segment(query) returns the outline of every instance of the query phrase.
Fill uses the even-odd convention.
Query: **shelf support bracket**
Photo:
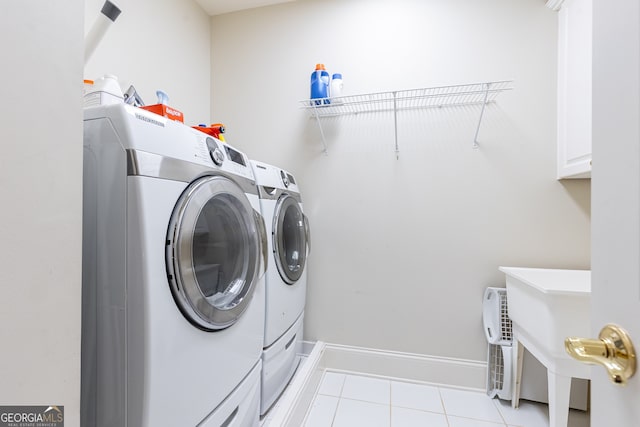
[[[399,160],[398,134],[397,113],[397,92],[393,91],[395,92],[392,92],[393,96],[394,119],[394,129],[395,149],[396,159]]]
[[[321,122],[316,104],[315,103],[311,105],[313,105],[313,109],[320,133],[323,146],[323,152],[326,156],[328,155],[328,151],[326,141]]]
[[[485,86],[486,84],[485,92],[479,119],[474,138],[473,144],[473,148],[477,148],[479,147],[478,140],[478,135],[483,117],[483,116],[487,102],[489,90],[491,83],[486,83]]]

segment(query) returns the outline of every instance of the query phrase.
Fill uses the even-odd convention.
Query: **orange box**
[[[153,105],[143,106],[139,108],[141,108],[154,113],[168,118],[172,120],[179,121],[184,123],[184,118],[182,112],[175,109],[164,104],[155,104]]]

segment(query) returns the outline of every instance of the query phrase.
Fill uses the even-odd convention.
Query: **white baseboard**
[[[325,371],[338,371],[442,386],[482,391],[486,390],[486,378],[487,366],[486,362],[412,354],[317,342],[312,349],[300,371],[294,378],[277,412],[269,425],[270,427],[301,426],[310,404],[320,383]]]
[[[323,358],[323,365],[330,370],[345,371],[408,381],[427,383],[436,385],[477,390],[484,390],[486,386],[486,376],[487,366],[486,362],[431,356],[347,346],[327,343]]]

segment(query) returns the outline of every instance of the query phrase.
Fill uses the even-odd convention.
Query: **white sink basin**
[[[523,346],[547,368],[550,427],[567,427],[571,381],[571,377],[590,379],[591,370],[589,366],[578,362],[568,356],[564,349],[564,339],[569,336],[590,337],[590,311],[591,273],[587,270],[569,270],[499,267],[506,276],[507,300],[508,312],[513,324],[513,334],[516,347]],[[522,353],[519,348],[516,362],[512,406],[517,406],[519,400]]]
[[[504,272],[506,276],[507,300],[509,315],[516,328],[536,345],[546,349],[551,357],[571,359],[564,350],[564,339],[568,336],[590,337],[590,311],[591,273],[587,270],[568,270],[500,267],[500,271]]]

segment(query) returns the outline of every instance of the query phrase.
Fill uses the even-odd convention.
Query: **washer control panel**
[[[206,142],[209,152],[211,158],[215,165],[221,166],[224,161],[224,155],[222,151],[218,146],[213,138],[207,137]]]

